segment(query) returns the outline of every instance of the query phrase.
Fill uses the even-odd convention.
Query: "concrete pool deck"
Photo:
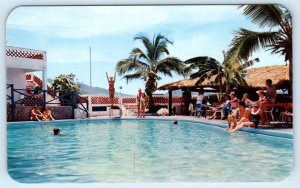
[[[177,115],[173,116],[147,116],[144,118],[141,119],[163,119],[182,120],[189,120],[196,121],[204,123],[215,124],[227,124],[227,122],[226,120],[214,119],[210,120],[206,118],[202,117],[198,118],[199,117],[190,116]],[[265,132],[269,132],[270,134],[274,133],[285,134],[293,136],[293,128],[275,128],[269,127],[271,128],[262,128],[256,129],[256,130],[262,130]],[[104,119],[111,118],[108,116],[99,116],[95,117],[91,117],[91,119]],[[122,116],[122,119],[136,119],[136,116]],[[246,131],[248,132],[252,132],[251,130],[255,130],[252,128],[242,128],[250,131]]]

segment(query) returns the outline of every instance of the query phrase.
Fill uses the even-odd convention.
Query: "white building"
[[[6,49],[6,67],[7,79],[6,83],[9,84],[13,84],[14,88],[17,89],[26,89],[26,73],[37,71],[42,71],[42,81],[43,85],[42,88],[46,90],[47,88],[47,55],[45,51],[44,51],[22,48],[7,46]],[[20,94],[16,93],[14,95],[15,99],[19,99],[20,98]],[[10,90],[8,91],[6,92],[10,92]],[[10,95],[10,93],[6,94]]]

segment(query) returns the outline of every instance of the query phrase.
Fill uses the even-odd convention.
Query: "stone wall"
[[[52,113],[53,118],[58,120],[61,119],[72,119],[72,110],[71,106],[48,106],[49,109]],[[30,119],[30,113],[33,108],[33,106],[17,106],[15,110],[15,121],[29,121]],[[38,108],[42,113],[42,106],[38,106]]]

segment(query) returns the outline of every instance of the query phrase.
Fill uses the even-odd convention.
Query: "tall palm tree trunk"
[[[147,94],[149,99],[148,104],[148,106],[149,112],[154,113],[155,108],[154,110],[155,107],[152,93],[148,93],[150,94]]]
[[[222,84],[222,79],[219,79],[219,85],[220,97],[219,102],[221,102],[223,97],[223,93]]]
[[[150,113],[154,113],[155,107],[153,97],[153,93],[156,89],[156,82],[155,78],[149,77],[148,78],[148,79],[146,83],[146,86],[145,91],[148,97],[148,108]]]

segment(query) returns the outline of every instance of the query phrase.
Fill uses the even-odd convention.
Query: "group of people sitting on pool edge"
[[[35,121],[48,121],[55,120],[52,115],[51,111],[49,110],[47,106],[43,109],[42,110],[43,112],[40,111],[37,107],[38,106],[34,106],[32,110],[31,111],[30,116],[30,120]]]
[[[264,114],[264,110],[265,104],[270,103],[275,103],[276,93],[276,88],[272,84],[272,80],[268,79],[266,82],[266,94],[261,90],[258,91],[258,95],[259,97],[258,101],[252,102],[249,98],[247,93],[244,94],[242,100],[240,100],[236,97],[234,92],[230,92],[230,97],[226,97],[226,101],[222,105],[221,113],[223,117],[222,118],[223,120],[227,119],[228,123],[228,128],[226,129],[230,132],[234,132],[237,131],[243,127],[248,126],[253,127],[257,127],[261,119],[263,125],[267,122]],[[233,107],[232,104],[238,104]],[[210,118],[208,119],[212,119],[215,114]]]
[[[245,101],[239,101],[238,106],[238,107],[233,114],[229,115],[228,116],[228,126],[226,130],[229,132],[235,132],[242,128],[247,126],[257,128],[260,120],[264,121],[264,117],[263,112],[260,108],[258,103],[257,102],[253,102],[251,108],[247,108],[246,105]]]

